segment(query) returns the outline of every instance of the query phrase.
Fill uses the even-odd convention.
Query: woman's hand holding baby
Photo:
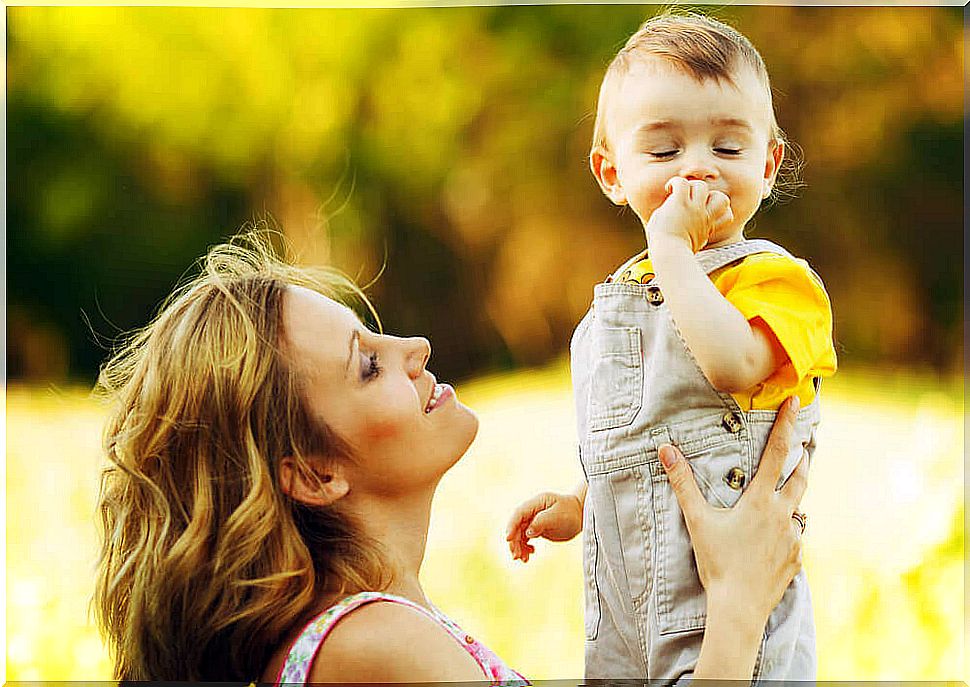
[[[761,636],[770,613],[781,599],[791,580],[801,568],[800,528],[791,517],[806,489],[808,462],[804,457],[781,490],[774,490],[791,445],[798,405],[796,397],[792,397],[781,408],[762,456],[758,471],[736,505],[730,509],[715,508],[706,501],[697,486],[690,468],[680,452],[672,446],[661,447],[660,458],[684,515],[694,551],[700,580],[706,591],[708,619],[701,655],[693,677],[750,680]]]
[[[582,531],[583,505],[577,494],[563,494],[544,492],[533,497],[518,506],[509,521],[506,539],[513,557],[527,563],[530,555],[535,551],[528,539],[540,537],[553,541],[569,541]]]
[[[688,245],[693,253],[700,251],[710,240],[711,235],[734,220],[728,196],[721,191],[711,190],[706,182],[699,180],[688,180],[681,177],[674,177],[667,182],[668,197],[651,215],[644,227],[648,245],[652,248],[667,239],[683,241]]]

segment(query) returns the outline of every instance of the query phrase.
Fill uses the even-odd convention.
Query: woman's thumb
[[[668,444],[661,446],[658,452],[660,460],[667,473],[668,480],[686,517],[689,518],[695,511],[699,502],[703,500],[687,461],[677,448]]]

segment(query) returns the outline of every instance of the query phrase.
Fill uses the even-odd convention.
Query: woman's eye
[[[368,357],[363,374],[364,380],[369,380],[378,377],[382,370],[379,361],[377,353],[371,353]]]

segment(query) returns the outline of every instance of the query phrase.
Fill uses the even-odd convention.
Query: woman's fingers
[[[762,498],[773,492],[778,481],[791,444],[794,431],[795,420],[799,407],[799,400],[797,396],[792,396],[783,405],[776,419],[761,457],[760,463],[756,474],[747,493],[750,498]]]
[[[803,448],[803,453],[799,463],[780,491],[783,496],[790,507],[793,510],[798,506],[807,487],[808,481],[807,477],[809,466],[808,453]]]
[[[707,504],[697,485],[692,472],[681,452],[674,446],[666,444],[659,448],[659,458],[667,473],[668,480],[682,510],[688,526],[698,517]]]

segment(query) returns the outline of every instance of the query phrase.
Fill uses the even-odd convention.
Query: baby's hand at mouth
[[[653,212],[644,227],[648,245],[670,238],[686,242],[695,253],[704,247],[716,231],[733,221],[733,213],[730,206],[730,199],[724,192],[711,189],[706,182],[699,180],[687,180],[681,177],[674,177],[667,182],[666,189],[669,194],[663,204]]]

